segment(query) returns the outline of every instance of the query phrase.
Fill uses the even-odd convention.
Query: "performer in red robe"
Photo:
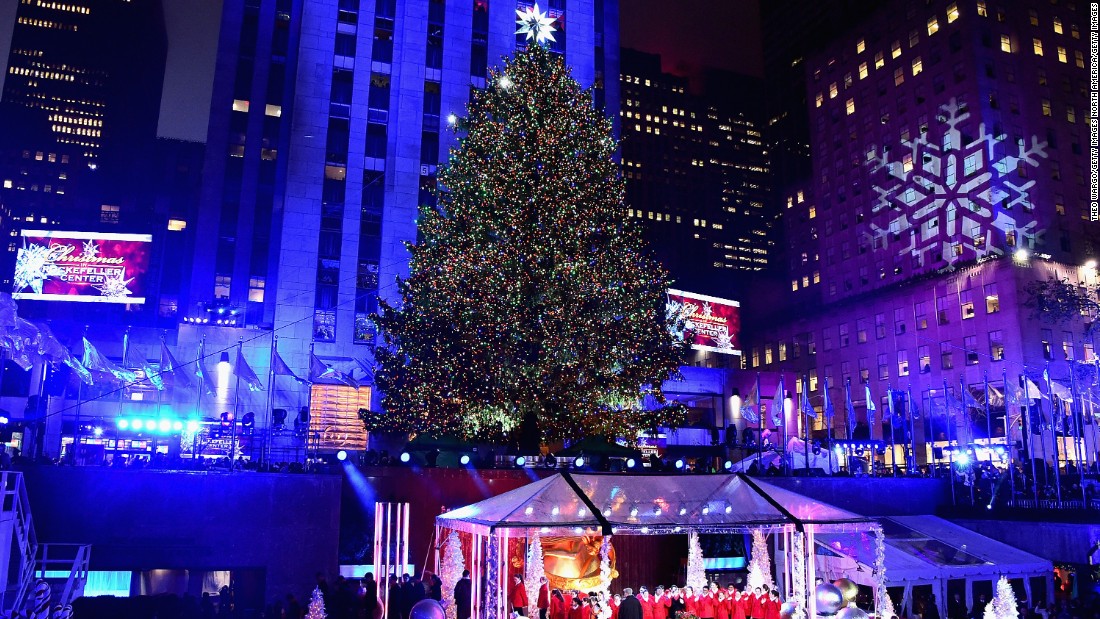
[[[586,619],[582,600],[578,597],[573,597],[572,600],[571,607],[568,614],[568,619]]]
[[[730,607],[729,602],[724,591],[718,588],[715,607],[715,619],[730,619]]]
[[[685,612],[698,616],[699,597],[695,593],[693,587],[687,585],[684,589],[683,599]]]
[[[621,598],[620,594],[614,594],[609,602],[609,607],[611,611],[611,619],[618,619],[619,613],[619,608],[621,604]]]
[[[750,619],[765,619],[764,609],[763,604],[766,598],[765,597],[763,591],[760,587],[757,587],[752,594],[749,607],[749,615]]]
[[[528,600],[526,589],[523,583],[522,578],[518,575],[513,576],[513,584],[509,596],[509,603],[513,610],[517,613],[525,616],[527,612]]]
[[[653,610],[652,599],[646,587],[643,586],[639,588],[639,594],[637,597],[641,604],[643,619],[654,619]]]
[[[716,586],[712,583],[709,588],[700,595],[697,607],[700,619],[715,619],[715,601]]]
[[[781,619],[781,609],[782,603],[777,592],[773,589],[770,593],[769,597],[765,603],[765,615],[764,619]]]
[[[744,597],[739,590],[733,589],[731,584],[732,597],[729,598],[730,604],[730,619],[747,619],[745,611]]]
[[[540,580],[540,586],[536,606],[539,612],[539,619],[548,619],[548,613],[550,606],[550,602],[549,598],[550,594],[548,583],[546,577],[542,577]]]
[[[551,592],[549,612],[550,619],[568,619],[568,606],[566,601],[560,590],[555,589]]]

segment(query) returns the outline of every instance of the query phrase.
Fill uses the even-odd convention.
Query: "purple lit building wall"
[[[885,397],[888,388],[910,390],[926,412],[942,397],[944,384],[959,397],[960,379],[980,400],[986,377],[998,389],[1006,372],[1011,383],[1024,373],[1038,383],[1049,363],[1051,376],[1068,384],[1071,361],[1095,360],[1094,342],[1084,336],[1087,317],[1058,326],[1034,320],[1027,305],[1027,283],[1056,275],[1081,284],[1095,284],[1100,232],[1088,213],[1087,106],[1087,15],[1085,3],[896,2],[888,4],[804,58],[812,165],[808,180],[788,182],[782,197],[788,250],[784,296],[764,325],[747,333],[746,368],[808,378],[813,405],[821,410],[823,381],[829,377],[831,399],[843,425],[843,384],[850,378],[859,421],[865,421],[864,384],[870,385],[873,397]],[[888,429],[875,427],[871,434],[881,438]]]

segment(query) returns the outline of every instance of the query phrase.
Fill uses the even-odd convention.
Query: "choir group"
[[[544,577],[540,585],[536,607],[539,612],[539,619],[691,619],[780,619],[782,603],[776,590],[766,585],[742,592],[731,583],[724,589],[714,582],[698,593],[690,586],[682,587],[672,586],[666,590],[663,586],[657,586],[651,594],[645,586],[640,587],[636,595],[630,588],[609,596],[599,592],[584,593],[576,590],[565,592],[558,589],[551,590]],[[526,615],[529,602],[525,585],[520,577],[515,576],[509,594],[509,603],[517,617]]]

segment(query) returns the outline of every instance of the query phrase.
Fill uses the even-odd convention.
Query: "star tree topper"
[[[532,6],[517,10],[517,23],[519,27],[515,34],[525,34],[528,41],[534,39],[539,45],[545,41],[557,42],[552,33],[557,30],[553,26],[555,18],[550,17],[547,13],[541,12],[537,3]]]

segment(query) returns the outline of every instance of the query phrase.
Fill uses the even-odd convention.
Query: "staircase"
[[[39,544],[31,516],[30,507],[22,474],[14,471],[0,471],[0,576],[3,587],[0,591],[0,616],[11,616],[24,610],[29,602],[33,605],[33,588],[37,578],[45,579],[51,583],[53,594],[51,604],[66,605],[82,595],[87,578],[90,546],[74,544]]]

